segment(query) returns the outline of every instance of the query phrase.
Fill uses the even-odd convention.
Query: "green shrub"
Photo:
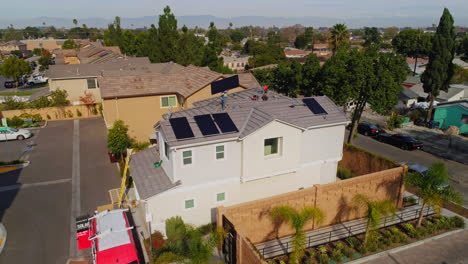
[[[217,228],[211,223],[207,223],[209,224],[202,225],[197,229],[204,235],[211,233],[214,229],[215,228]]]
[[[74,117],[73,116],[73,114],[71,110],[69,110],[66,112],[66,116],[70,118]]]
[[[97,115],[98,113],[98,109],[97,111],[96,105],[93,105],[92,109],[92,113],[93,115]]]
[[[328,255],[327,254],[323,254],[323,253],[319,255],[319,263],[322,264],[328,264],[330,261],[330,259]]]
[[[51,118],[52,117],[48,114],[47,113],[46,117],[49,121]]]
[[[13,116],[11,119],[7,119],[7,122],[10,127],[19,127],[23,125],[24,121],[23,119],[17,116]]]
[[[342,251],[343,255],[347,257],[349,259],[351,259],[353,257],[354,253],[354,252],[351,248],[347,247],[344,247]]]
[[[348,244],[350,247],[355,249],[357,247],[358,241],[355,237],[349,237],[345,239]]]
[[[148,142],[137,142],[133,140],[132,139],[132,143],[130,147],[131,148],[138,152],[139,151],[147,149],[150,145],[150,143]]]
[[[454,216],[450,218],[454,228],[465,228],[465,223],[463,219],[461,217],[457,216]]]
[[[416,227],[416,230],[415,230],[417,234],[418,237],[423,237],[427,235],[428,233],[427,229],[425,227],[421,226],[420,227]]]
[[[434,233],[436,228],[435,228],[434,224],[430,221],[426,221],[424,224],[424,225],[426,229],[427,234],[431,234]]]
[[[420,118],[425,118],[427,114],[426,111],[426,110],[420,108],[418,109],[417,109],[411,112],[409,115],[411,121],[415,121],[419,119]]]
[[[395,243],[403,243],[407,242],[408,239],[406,235],[401,232],[398,228],[392,228],[391,231],[393,235],[392,236],[392,242]]]
[[[31,126],[27,123],[23,123],[21,126],[21,128],[28,128]]]
[[[331,259],[336,262],[342,261],[341,260],[343,256],[344,255],[340,252],[342,251],[335,248],[331,253]]]
[[[403,224],[402,226],[405,230],[409,237],[414,238],[418,238],[420,237],[418,233],[412,224],[408,223]]]
[[[349,169],[339,166],[338,165],[337,173],[337,177],[343,180],[346,179],[348,179],[356,176],[356,174]]]
[[[318,251],[322,254],[326,254],[327,252],[327,248],[323,245],[322,245],[318,247]]]
[[[103,108],[102,104],[98,104],[98,109],[101,116],[103,116]]]
[[[402,123],[404,122],[404,117],[401,117],[403,116],[396,114],[398,113],[393,112],[389,119],[387,120],[387,124],[390,130],[397,129],[395,128],[400,128]]]
[[[77,116],[80,117],[82,116],[82,114],[77,108],[76,110]]]
[[[437,230],[451,229],[451,225],[447,217],[443,216],[439,218],[435,218],[434,223],[436,227]]]
[[[358,252],[361,254],[366,254],[367,252],[367,247],[363,245],[362,245],[358,247]]]

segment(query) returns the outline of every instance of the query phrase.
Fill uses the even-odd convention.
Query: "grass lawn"
[[[35,90],[31,91],[27,91],[11,92],[0,92],[0,96],[29,96],[39,91],[40,90]]]

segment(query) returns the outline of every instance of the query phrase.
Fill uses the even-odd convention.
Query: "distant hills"
[[[192,16],[177,16],[178,26],[187,25],[190,29],[196,26],[204,28],[208,28],[210,22],[214,22],[218,28],[227,28],[230,22],[236,27],[252,25],[257,26],[269,27],[273,26],[282,27],[300,24],[305,26],[322,27],[329,27],[337,23],[345,23],[350,28],[359,28],[365,26],[369,26],[386,27],[390,26],[403,27],[427,27],[433,24],[438,24],[439,17],[390,17],[356,18],[345,19],[335,18],[309,17],[293,17],[289,18],[283,17],[245,16],[226,18],[217,17],[209,15],[196,15]],[[58,28],[64,27],[67,28],[73,27],[72,18],[40,17],[34,18],[28,18],[6,19],[0,17],[0,28],[5,28],[12,23],[15,28],[22,28],[28,26],[43,26],[44,22],[46,27],[52,25]],[[148,27],[152,24],[157,24],[158,16],[143,16],[145,17],[131,18],[121,17],[121,25],[125,28],[137,28]],[[89,27],[106,28],[109,23],[112,23],[113,18],[86,18],[82,19],[78,18],[79,25],[85,24]],[[468,16],[463,17],[455,17],[455,24],[459,26],[468,26]]]

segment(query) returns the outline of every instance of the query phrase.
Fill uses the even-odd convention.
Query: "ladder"
[[[118,202],[118,208],[121,208],[123,197],[124,194],[126,189],[127,173],[129,166],[129,162],[132,151],[127,151],[127,155],[123,174],[122,179],[120,191]]]

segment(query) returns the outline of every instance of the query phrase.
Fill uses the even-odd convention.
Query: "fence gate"
[[[237,264],[236,255],[236,235],[237,235],[233,224],[223,215],[222,219],[223,223],[223,227],[226,233],[226,237],[223,244],[223,253],[225,257],[225,262],[228,264]]]

